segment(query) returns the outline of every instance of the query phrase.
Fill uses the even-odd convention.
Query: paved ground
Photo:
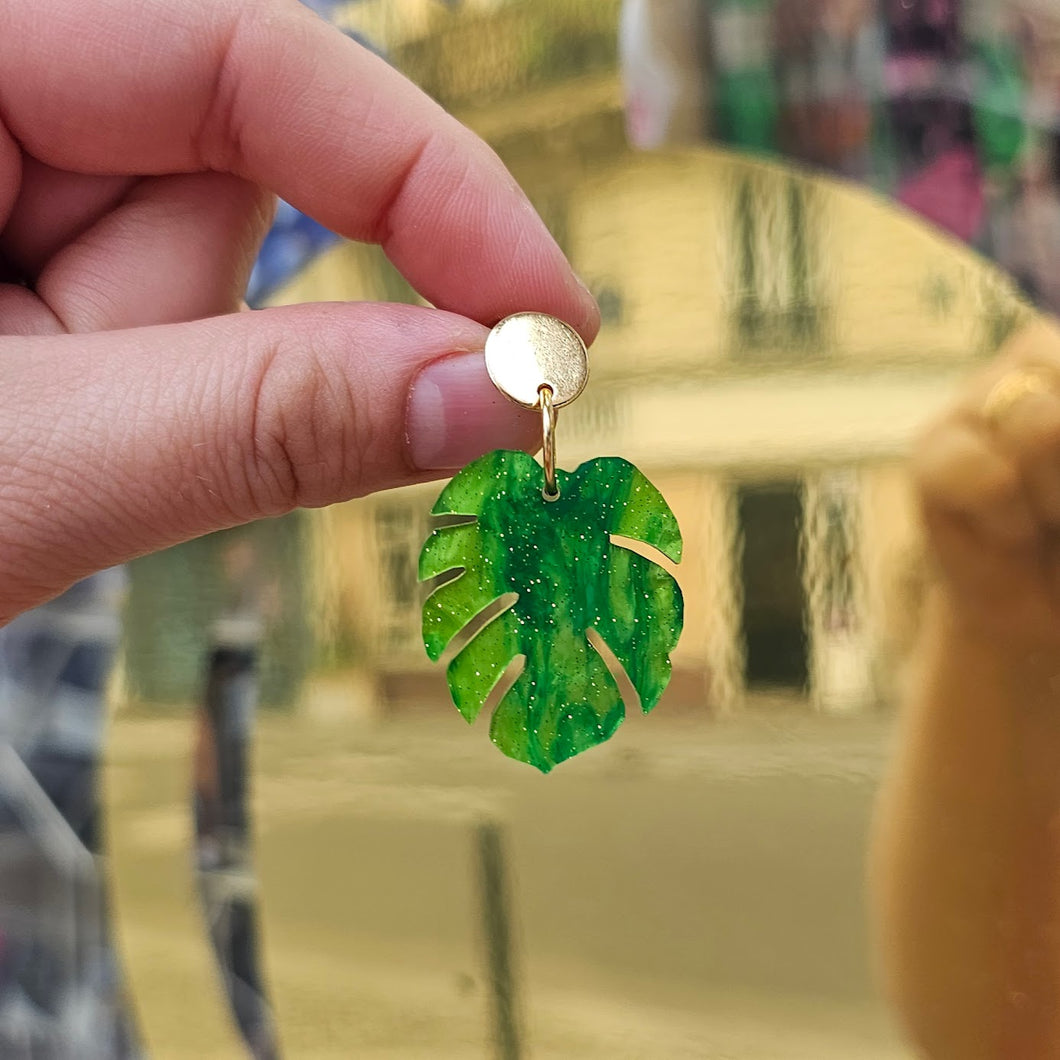
[[[909,1057],[874,997],[864,925],[863,858],[872,797],[885,757],[889,726],[884,722],[760,716],[727,725],[633,718],[609,744],[545,777],[503,758],[489,744],[484,729],[444,715],[369,727],[324,725],[303,719],[265,718],[258,733],[256,809],[270,979],[289,1056],[469,1060],[493,1055],[478,839],[483,821],[498,823],[504,841],[520,1034],[526,1057],[625,1060],[897,1060]],[[131,838],[122,855],[144,880],[138,945],[178,962],[181,944],[151,912],[152,876],[183,832],[180,807],[154,799],[161,770],[185,768],[183,719],[121,721],[117,764]]]

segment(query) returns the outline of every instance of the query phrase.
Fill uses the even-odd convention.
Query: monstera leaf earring
[[[471,723],[506,674],[511,683],[493,713],[489,736],[505,754],[548,772],[553,766],[609,738],[625,716],[619,685],[593,641],[598,635],[628,675],[646,714],[657,704],[671,676],[670,655],[682,631],[683,601],[677,582],[660,565],[615,541],[615,536],[643,542],[677,563],[683,546],[676,518],[660,493],[630,462],[614,456],[590,460],[571,474],[555,468],[557,410],[580,395],[588,375],[586,350],[579,336],[563,322],[541,314],[520,313],[499,322],[486,343],[486,364],[497,389],[519,404],[542,411],[544,469],[525,452],[496,450],[465,466],[442,492],[431,513],[446,520],[429,535],[419,559],[420,580],[439,579],[423,605],[423,637],[428,656],[436,662],[464,627],[472,633],[448,663],[447,678],[454,705]]]

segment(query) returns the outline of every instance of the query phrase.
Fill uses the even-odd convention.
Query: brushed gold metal
[[[547,314],[524,312],[506,317],[492,329],[486,341],[485,354],[487,369],[494,384],[505,396],[524,407],[534,409],[539,408],[541,387],[548,386],[552,393],[552,403],[557,409],[572,402],[584,389],[588,376],[588,363],[585,345],[579,335],[565,323]]]

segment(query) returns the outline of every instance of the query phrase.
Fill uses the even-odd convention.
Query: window
[[[735,211],[735,289],[733,329],[736,349],[783,358],[794,352],[803,355],[821,344],[822,316],[815,277],[810,190],[802,180],[771,173],[741,175],[736,188]]]
[[[426,533],[423,519],[408,505],[383,504],[375,512],[375,535],[380,574],[381,598],[380,646],[385,653],[413,651],[420,647],[419,636],[420,601],[417,566],[418,554]]]

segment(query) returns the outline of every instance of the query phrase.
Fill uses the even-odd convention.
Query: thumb
[[[185,324],[112,332],[0,340],[0,622],[57,594],[81,576],[217,529],[437,476],[494,447],[533,446],[538,419],[505,400],[491,385],[481,356],[487,330],[467,318],[431,309],[396,305],[334,304],[293,307],[238,314]]]

